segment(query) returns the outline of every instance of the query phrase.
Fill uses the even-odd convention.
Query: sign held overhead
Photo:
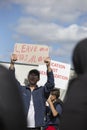
[[[65,89],[66,91],[68,83],[69,82],[70,70],[70,64],[68,64],[56,61],[52,60],[51,63],[51,67],[53,71],[55,83],[55,87],[63,89]],[[46,73],[46,66],[44,65],[39,65],[38,70],[39,68],[40,74],[40,78],[41,76],[39,83],[38,81],[38,85],[39,85],[43,84],[42,85],[46,82],[47,78]]]
[[[24,44],[26,43],[20,44],[22,43],[16,43],[14,47],[14,54],[18,55],[17,56],[17,61],[21,63],[32,64],[36,65],[43,64],[44,64],[44,59],[49,56],[49,50],[48,46],[44,45],[29,44]]]

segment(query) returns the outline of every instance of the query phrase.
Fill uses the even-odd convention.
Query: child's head
[[[58,99],[60,95],[60,89],[56,88],[54,88],[51,92],[50,94],[56,97],[56,99]]]

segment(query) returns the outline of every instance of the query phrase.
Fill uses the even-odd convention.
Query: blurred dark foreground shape
[[[24,112],[24,107],[22,101],[21,96],[19,91],[14,77],[13,78],[11,74],[10,76],[10,73],[8,69],[1,65],[0,66],[0,130],[25,130],[26,126],[26,120]]]
[[[85,38],[78,42],[73,51],[72,56],[72,61],[75,73],[76,73],[76,76],[74,77],[73,78],[69,83],[68,88],[66,94],[64,98],[63,111],[61,118],[60,125],[60,129],[58,130],[87,130],[87,38]]]

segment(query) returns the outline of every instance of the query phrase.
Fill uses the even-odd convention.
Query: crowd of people
[[[87,105],[87,100],[86,102],[87,94],[86,92],[87,88],[87,71],[86,73],[87,67],[87,39],[82,39],[82,40],[78,42],[73,51],[72,58],[73,65],[76,75],[69,83],[67,89],[67,91],[63,100],[63,102],[60,98],[60,90],[59,88],[55,88],[55,84],[54,75],[52,69],[50,65],[51,61],[51,60],[48,56],[44,61],[45,65],[46,63],[47,71],[47,82],[42,86],[38,86],[37,83],[40,79],[40,73],[37,69],[33,69],[29,71],[27,79],[28,79],[28,85],[24,86],[22,86],[20,82],[17,79],[15,75],[15,62],[17,59],[16,55],[13,54],[11,57],[11,61],[10,64],[9,69],[1,65],[0,66],[0,129],[3,130],[65,130],[86,130],[87,128],[86,121],[87,117],[86,113]]]

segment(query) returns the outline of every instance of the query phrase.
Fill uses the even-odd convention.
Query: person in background
[[[58,130],[60,122],[60,118],[62,113],[63,102],[62,101],[59,97],[60,97],[60,89],[56,88],[53,88],[55,89],[51,90],[49,98],[47,100],[48,106],[47,107],[46,120],[46,124],[44,130]]]
[[[26,128],[27,121],[25,115],[24,108],[22,100],[22,98],[18,89],[15,78],[12,76],[10,74],[9,70],[5,67],[1,65],[0,66],[0,130],[25,130]]]
[[[51,61],[49,57],[45,59],[44,62],[46,64],[47,68],[47,81],[44,86],[38,87],[37,83],[40,79],[40,73],[37,69],[33,69],[29,71],[28,76],[29,85],[25,86],[21,86],[21,85],[17,80],[17,83],[19,87],[19,89],[20,89],[23,96],[24,103],[26,116],[27,116],[27,129],[32,130],[40,130],[41,128],[44,124],[45,120],[44,121],[46,106],[45,108],[45,103],[50,92],[54,87],[54,76],[52,70],[50,66],[50,63]],[[15,69],[14,64],[17,59],[15,55],[13,54],[11,58],[11,61],[9,69],[13,76],[15,73]]]
[[[87,130],[87,38],[85,39],[83,39],[78,42],[73,51],[72,58],[72,60],[75,72],[77,76],[71,80],[68,86],[68,87],[64,100],[63,111],[60,124],[60,130]]]

